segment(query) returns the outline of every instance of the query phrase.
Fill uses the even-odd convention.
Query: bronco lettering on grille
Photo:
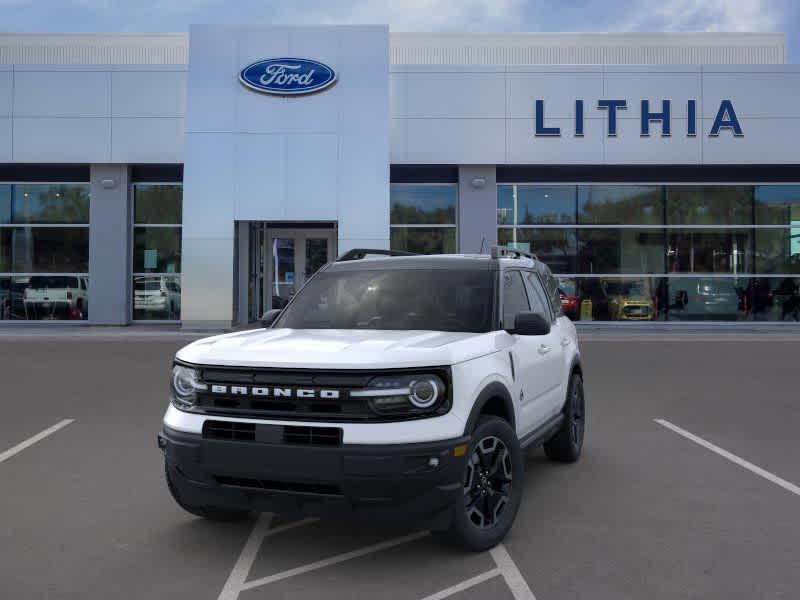
[[[304,388],[280,387],[261,387],[239,386],[232,386],[213,384],[210,391],[215,394],[238,395],[265,397],[300,398],[314,398],[331,399],[335,400],[340,398],[340,394],[339,390]]]

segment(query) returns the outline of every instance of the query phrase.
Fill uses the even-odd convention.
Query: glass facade
[[[182,184],[151,184],[134,184],[133,191],[133,236],[132,261],[133,269],[132,294],[133,298],[132,317],[135,321],[144,320],[148,321],[157,320],[175,321],[180,319],[181,299],[181,234],[182,212]]]
[[[497,194],[498,243],[536,253],[558,276],[563,310],[573,319],[610,321],[685,320],[800,320],[800,185],[559,185],[499,184]]]
[[[390,184],[391,249],[424,254],[452,253],[456,252],[456,228],[457,184]]]
[[[0,185],[0,320],[86,320],[88,315],[89,225],[89,184],[14,183]]]

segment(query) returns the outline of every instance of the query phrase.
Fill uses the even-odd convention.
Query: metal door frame
[[[334,261],[336,255],[337,235],[337,228],[321,228],[317,226],[284,228],[278,227],[271,227],[265,224],[262,251],[265,268],[263,275],[266,279],[263,289],[264,293],[261,299],[262,314],[271,308],[272,297],[274,288],[272,247],[275,239],[293,238],[295,242],[294,266],[295,270],[295,291],[299,289],[305,282],[306,240],[310,238],[323,238],[327,239],[328,262]]]

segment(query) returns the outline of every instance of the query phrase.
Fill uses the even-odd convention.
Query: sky
[[[368,23],[389,23],[391,31],[533,31],[555,32],[588,31],[636,32],[659,31],[755,31],[785,32],[788,62],[800,63],[800,2],[796,0],[622,0],[613,3],[606,0],[390,0],[0,0],[0,31],[131,31],[135,32],[184,31],[193,23],[355,24]]]

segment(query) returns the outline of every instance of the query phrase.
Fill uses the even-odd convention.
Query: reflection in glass
[[[747,278],[669,278],[669,320],[742,320],[747,317],[750,283]]]
[[[442,224],[451,225],[456,223],[456,210],[457,188],[456,184],[433,185],[411,184],[390,184],[391,224]]]
[[[179,320],[181,308],[181,293],[180,278],[175,276],[157,275],[143,275],[133,277],[133,293],[134,299],[133,320]]]
[[[25,224],[89,224],[89,184],[16,184],[12,186],[0,186],[0,219],[0,223]]]
[[[272,242],[272,255],[273,263],[272,267],[273,277],[271,308],[275,309],[284,308],[295,292],[296,275],[295,270],[295,238],[274,238]]]
[[[314,275],[318,270],[328,262],[328,240],[325,238],[307,238],[305,252],[305,280]]]
[[[181,229],[177,227],[138,227],[134,227],[134,243],[133,268],[134,272],[181,273]]]
[[[753,307],[752,316],[754,320],[785,321],[800,321],[800,278],[785,277],[787,278],[774,278],[755,280],[760,282],[766,293],[762,291],[756,294],[766,301],[755,301],[751,303]]]
[[[578,280],[577,285],[579,293],[577,313],[579,320],[619,321],[647,321],[664,318],[666,306],[659,298],[664,295],[663,285],[665,280],[661,278],[584,278]]]
[[[752,224],[753,218],[753,186],[667,186],[667,224],[676,225],[701,225]]]
[[[668,235],[667,260],[669,272],[726,273],[752,273],[752,230],[688,229],[690,230],[669,230]]]
[[[793,225],[800,228],[800,186],[784,185],[755,186],[755,223],[759,225]]]
[[[542,224],[575,224],[576,196],[576,186],[502,185],[498,185],[498,224],[515,224],[519,225]]]
[[[663,186],[655,186],[619,185],[615,186],[602,185],[578,186],[579,222],[583,224],[663,224]]]
[[[182,184],[136,184],[134,188],[134,223],[139,224],[182,224]]]
[[[574,273],[576,268],[577,241],[575,229],[559,229],[517,228],[516,233],[516,245],[514,245],[514,230],[510,228],[499,228],[498,233],[498,244],[517,248],[535,253],[554,273]]]
[[[785,229],[755,229],[756,248],[755,252],[756,270],[759,274],[784,273],[800,273],[800,221],[797,228]]]
[[[663,231],[659,229],[579,229],[578,234],[579,258],[579,273],[662,273],[664,268],[664,238]]]
[[[423,254],[431,254],[452,253],[456,251],[455,227],[443,228],[415,228],[393,227],[391,231],[391,249]]]
[[[0,277],[0,320],[86,320],[88,316],[88,276],[48,275],[32,275],[30,276],[18,276]]]
[[[89,239],[89,228],[76,228],[14,227],[0,229],[0,272],[39,273],[79,273],[88,271]]]

